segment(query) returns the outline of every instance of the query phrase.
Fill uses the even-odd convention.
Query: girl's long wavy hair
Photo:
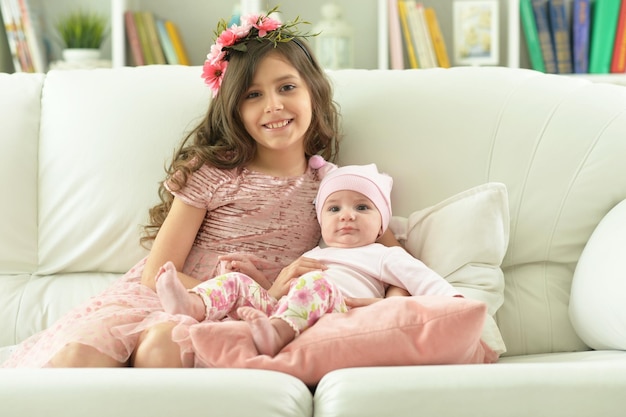
[[[251,83],[259,62],[269,53],[278,53],[294,66],[307,84],[312,102],[312,120],[303,140],[307,159],[316,154],[331,162],[335,162],[339,147],[339,109],[334,101],[331,83],[313,55],[307,43],[302,38],[295,38],[290,41],[276,43],[254,40],[247,43],[247,52],[232,51],[228,67],[218,94],[210,103],[207,114],[202,120],[183,140],[174,154],[172,162],[166,169],[168,185],[175,190],[182,189],[191,174],[205,164],[224,169],[242,167],[251,162],[256,152],[256,143],[244,127],[239,109],[241,100]],[[149,223],[144,226],[144,234],[141,239],[143,246],[153,241],[172,205],[173,196],[161,182],[158,193],[161,201],[149,210]]]

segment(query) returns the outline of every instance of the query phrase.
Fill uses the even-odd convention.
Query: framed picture
[[[456,65],[499,65],[499,25],[498,0],[477,1],[463,0],[455,0],[453,4],[453,13],[454,59]]]

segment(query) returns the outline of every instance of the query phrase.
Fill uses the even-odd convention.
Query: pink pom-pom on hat
[[[324,158],[319,155],[314,155],[312,156],[311,156],[308,163],[311,168],[314,169],[319,169],[323,167],[327,162],[324,159]]]
[[[355,165],[339,167],[329,172],[323,179],[320,184],[316,200],[316,210],[318,221],[320,221],[322,208],[327,198],[333,193],[338,191],[347,190],[355,191],[364,195],[371,200],[381,214],[383,232],[387,229],[392,213],[390,196],[393,183],[393,179],[388,175],[379,172],[375,164],[367,165]]]

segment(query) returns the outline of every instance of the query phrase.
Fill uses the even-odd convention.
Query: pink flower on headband
[[[275,30],[281,26],[281,22],[267,16],[249,15],[249,16],[242,18],[242,22],[246,23],[258,29],[258,37],[265,37],[268,32]]]
[[[278,11],[277,7],[269,11],[267,15],[248,15],[241,18],[241,25],[234,24],[228,28],[226,21],[221,19],[215,32],[216,37],[203,66],[202,78],[211,89],[214,98],[219,91],[230,57],[231,51],[246,52],[247,48],[246,43],[253,39],[265,38],[275,45],[279,42],[287,42],[296,37],[311,36],[307,34],[300,34],[295,28],[300,23],[310,24],[306,22],[301,22],[297,17],[295,21],[283,24],[279,21],[268,16]]]
[[[216,41],[216,45],[218,45],[222,47],[226,46],[230,46],[234,44],[238,38],[238,34],[236,31],[237,28],[234,24],[232,27],[222,32]]]
[[[204,78],[206,83],[211,89],[213,93],[213,97],[215,97],[221,86],[223,75],[226,70],[228,65],[228,61],[224,60],[219,60],[214,63],[212,63],[207,59],[204,64],[203,69],[202,78]]]

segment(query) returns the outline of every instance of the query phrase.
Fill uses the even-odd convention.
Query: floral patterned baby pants
[[[235,319],[239,319],[236,312],[238,307],[247,306],[253,307],[265,313],[271,318],[280,318],[286,322],[293,328],[297,335],[312,325],[325,314],[333,312],[345,313],[348,309],[343,296],[337,287],[326,277],[326,273],[322,271],[312,271],[301,276],[293,281],[287,294],[278,300],[275,299],[253,279],[244,274],[235,272],[225,274],[204,282],[189,291],[201,296],[206,306],[206,320],[220,320],[227,316]]]

